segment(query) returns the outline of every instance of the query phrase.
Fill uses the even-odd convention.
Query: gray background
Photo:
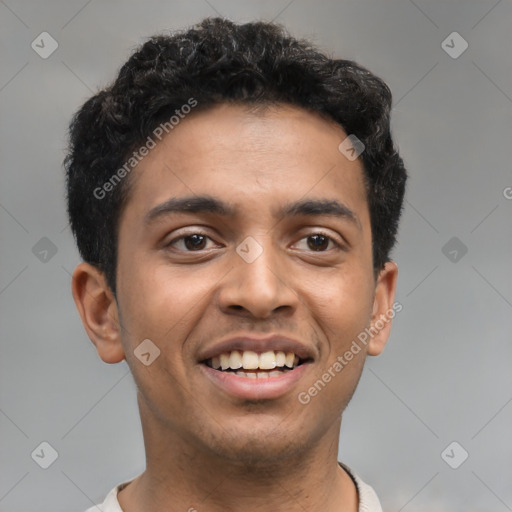
[[[0,511],[80,511],[101,501],[112,487],[144,470],[144,453],[133,380],[125,362],[109,366],[99,359],[81,324],[70,293],[70,274],[79,260],[65,216],[63,160],[69,118],[88,96],[112,80],[121,64],[143,38],[157,32],[182,28],[217,13],[237,21],[260,19],[280,21],[296,36],[308,37],[330,54],[357,61],[385,79],[394,93],[393,132],[411,176],[395,259],[400,267],[398,298],[404,310],[397,315],[389,343],[382,356],[370,359],[343,422],[340,457],[374,487],[386,511],[512,511],[512,351],[510,342],[512,329],[511,228],[512,200],[510,154],[512,130],[512,4],[510,0],[431,1],[423,0],[366,0],[314,2],[310,0],[239,1],[217,0],[172,1],[0,0],[1,67],[0,72],[1,237],[0,296],[1,325],[0,393]],[[45,30],[58,41],[58,49],[45,60],[31,48],[31,42]],[[43,440],[55,448],[59,458],[47,469],[42,469],[30,456]],[[448,55],[441,43],[456,30],[470,45],[457,59]],[[455,440],[461,447],[449,452],[452,464],[461,460],[462,448],[470,455],[458,469],[451,469],[440,454]],[[447,39],[454,52],[461,48],[459,41]],[[46,236],[58,250],[53,256],[48,243]],[[456,246],[442,247],[454,236]],[[461,259],[463,245],[469,250]]]

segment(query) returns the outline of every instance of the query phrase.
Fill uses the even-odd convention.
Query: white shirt
[[[359,476],[344,464],[340,462],[339,464],[343,467],[352,478],[356,486],[359,497],[359,501],[358,512],[382,512],[380,502],[373,488],[362,481]],[[123,512],[117,498],[117,494],[132,481],[124,482],[118,485],[109,492],[102,504],[89,508],[84,512]]]

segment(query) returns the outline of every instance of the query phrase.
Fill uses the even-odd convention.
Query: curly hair
[[[382,80],[354,61],[329,58],[306,41],[292,38],[281,25],[261,21],[243,24],[220,18],[206,18],[189,29],[170,35],[158,35],[150,38],[136,50],[122,67],[113,83],[90,98],[74,115],[69,128],[69,147],[65,160],[67,195],[67,209],[71,226],[81,257],[101,270],[114,294],[116,289],[116,269],[119,220],[129,198],[131,180],[125,178],[102,199],[94,193],[125,163],[134,149],[141,146],[158,126],[192,97],[198,104],[194,111],[208,108],[220,103],[239,103],[257,106],[286,103],[318,113],[338,123],[346,133],[355,135],[366,147],[361,155],[371,223],[373,267],[376,273],[384,266],[395,243],[407,176],[403,162],[393,144],[390,129],[391,91]]]

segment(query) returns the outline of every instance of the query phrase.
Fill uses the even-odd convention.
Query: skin
[[[113,364],[126,359],[136,382],[146,453],[146,471],[118,494],[124,512],[147,511],[250,511],[357,511],[358,495],[350,476],[336,463],[342,414],[356,388],[367,355],[377,355],[384,349],[391,327],[390,320],[306,406],[296,396],[308,390],[365,329],[370,327],[393,306],[398,266],[389,260],[375,279],[373,271],[371,226],[360,158],[350,162],[337,148],[347,135],[338,124],[297,107],[280,105],[262,112],[251,112],[245,106],[223,105],[190,114],[131,171],[131,195],[120,219],[116,298],[108,287],[102,272],[85,262],[78,265],[73,275],[72,293],[86,330],[103,361]],[[230,336],[249,331],[257,335],[277,333],[301,340],[313,351],[314,361],[289,393],[272,400],[245,400],[228,395],[203,376],[198,358],[201,351]],[[226,218],[210,213],[171,213],[148,225],[144,223],[145,214],[168,198],[207,194],[234,206],[237,214]],[[355,214],[356,221],[330,216],[275,217],[275,207],[306,198],[338,200]],[[245,262],[235,248],[249,235],[263,247],[263,253],[252,263]],[[162,353],[147,367],[134,356],[134,348],[149,338]],[[194,233],[207,235],[196,250],[190,239],[176,239]],[[311,237],[320,231],[342,246],[321,238],[317,251]]]

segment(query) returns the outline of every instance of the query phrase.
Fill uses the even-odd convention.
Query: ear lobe
[[[371,321],[371,325],[369,329],[371,336],[368,346],[368,354],[373,356],[378,355],[382,352],[388,339],[391,329],[392,319],[396,313],[393,307],[395,297],[398,268],[395,262],[388,261],[380,272],[377,281]]]
[[[72,294],[86,332],[95,346],[100,357],[104,362],[112,364],[117,363],[125,359],[124,350],[121,341],[121,331],[116,300],[106,281],[104,274],[96,267],[87,263],[80,263],[74,270],[72,278]]]

